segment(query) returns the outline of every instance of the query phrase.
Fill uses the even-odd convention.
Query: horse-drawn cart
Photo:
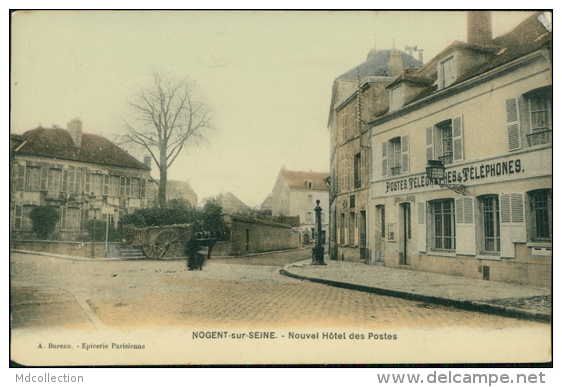
[[[169,259],[180,255],[185,248],[186,244],[189,240],[192,228],[190,224],[179,224],[164,226],[137,228],[132,225],[124,225],[124,237],[127,245],[139,247],[147,258],[154,259]]]

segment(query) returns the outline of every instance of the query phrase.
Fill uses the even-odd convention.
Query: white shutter
[[[402,173],[407,173],[410,171],[409,166],[409,159],[410,161],[409,152],[410,148],[409,141],[409,134],[401,137],[401,151],[402,163],[401,170],[402,168]]]
[[[525,211],[524,194],[520,193],[506,193],[500,195],[500,247],[501,257],[510,258],[515,258],[515,243],[526,243]]]
[[[426,129],[426,160],[432,160],[434,159],[433,150],[433,127],[429,127],[427,128]]]
[[[453,135],[453,162],[459,161],[464,159],[464,154],[463,131],[463,116],[460,116],[453,118],[452,123],[453,129],[452,127]]]
[[[475,228],[474,205],[475,201],[473,197],[463,197],[455,199],[456,215],[455,219],[456,223],[456,253],[459,255],[476,255],[476,237]]]
[[[417,208],[417,231],[416,236],[417,240],[416,244],[419,252],[427,252],[427,233],[426,206],[426,202],[422,201],[416,202]]]
[[[388,143],[383,141],[382,145],[381,164],[382,172],[382,176],[387,176],[388,174]]]
[[[518,105],[517,98],[506,99],[507,132],[508,142],[508,150],[511,151],[521,149],[521,137],[520,128],[519,109]]]

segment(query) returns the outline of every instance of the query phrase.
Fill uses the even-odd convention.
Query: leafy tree
[[[203,209],[198,216],[199,224],[202,230],[222,230],[223,209],[221,201],[219,197],[213,198],[207,198],[204,204]]]
[[[47,239],[53,232],[57,223],[60,219],[60,215],[59,211],[56,207],[50,206],[38,206],[33,208],[30,212],[29,216],[33,223],[32,228],[37,234],[40,239]]]
[[[153,73],[153,84],[145,89],[141,89],[136,101],[129,103],[136,118],[130,121],[125,121],[126,133],[120,136],[120,143],[136,144],[150,153],[159,170],[160,177],[158,199],[160,206],[165,206],[166,202],[167,172],[182,150],[188,146],[197,144],[204,139],[203,132],[211,127],[208,108],[196,98],[194,83],[185,79],[163,78],[159,73]]]
[[[106,221],[99,219],[90,219],[85,222],[85,226],[88,233],[89,234],[88,241],[102,242],[106,240],[106,228],[107,226]],[[110,224],[108,230],[108,242],[114,242],[122,240],[122,230],[119,228],[117,228]]]

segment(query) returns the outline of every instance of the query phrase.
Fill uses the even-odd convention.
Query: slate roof
[[[381,50],[369,59],[336,78],[336,80],[353,81],[357,81],[357,70],[359,70],[359,76],[362,81],[365,77],[374,76],[389,76],[389,63],[391,50]],[[402,56],[403,66],[404,69],[409,68],[418,68],[423,64],[405,52],[400,52]]]
[[[281,174],[289,188],[290,189],[306,190],[319,191],[328,191],[329,188],[325,180],[329,175],[328,173],[308,172],[288,171],[280,171]],[[312,188],[308,188],[308,185],[305,185],[306,182],[312,182]]]
[[[10,136],[12,149],[16,155],[29,155],[73,161],[130,168],[146,170],[151,169],[113,143],[102,136],[87,133],[83,133],[81,147],[77,147],[66,129],[54,128],[48,129],[39,127],[26,132],[21,135],[13,134]]]
[[[455,50],[469,50],[479,52],[488,58],[485,62],[470,69],[456,79],[449,87],[455,85],[504,65],[512,61],[552,45],[552,32],[547,30],[543,24],[538,20],[542,12],[536,12],[508,33],[492,39],[488,45],[479,45],[456,41],[454,42],[419,69],[405,71],[386,88],[390,88],[403,81],[423,80],[417,84],[425,83],[428,87],[426,91],[419,94],[414,98],[405,102],[404,106],[424,98],[433,93],[432,87],[437,79],[437,63],[443,58]]]

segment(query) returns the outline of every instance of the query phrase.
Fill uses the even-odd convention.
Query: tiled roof
[[[357,81],[357,73],[359,70],[359,76],[361,80],[369,76],[389,76],[389,63],[391,50],[381,50],[369,59],[359,65],[336,78],[338,80]],[[400,52],[402,56],[403,68],[417,68],[423,64],[411,56],[404,52]]]
[[[223,213],[229,214],[233,214],[242,213],[248,211],[250,208],[234,195],[230,191],[225,194],[221,194],[220,197],[221,202],[223,211]]]
[[[282,171],[280,172],[284,179],[290,189],[306,190],[323,191],[328,191],[329,188],[325,180],[329,175],[328,173],[306,172],[290,171]],[[312,187],[308,189],[308,182],[312,182]]]
[[[85,133],[82,134],[82,142],[80,147],[76,146],[69,133],[64,129],[55,128],[49,129],[38,127],[38,128],[28,131],[20,135],[12,135],[13,140],[22,141],[16,146],[21,146],[14,154],[38,156],[105,165],[109,165],[130,168],[149,170],[148,167],[107,139],[101,136]]]

